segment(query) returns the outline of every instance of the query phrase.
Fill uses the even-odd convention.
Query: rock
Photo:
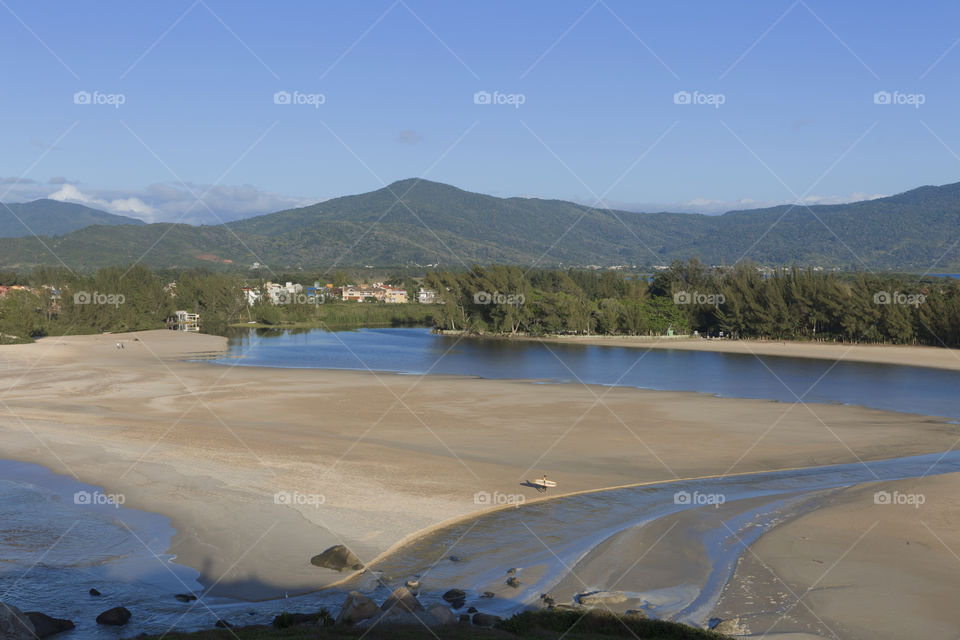
[[[720,620],[716,625],[712,626],[712,630],[718,633],[737,636],[751,634],[748,628],[739,617],[725,620]]]
[[[408,612],[416,612],[424,610],[423,606],[409,590],[405,587],[398,587],[393,592],[389,598],[381,605],[381,610],[386,611],[390,611],[396,608]]]
[[[476,608],[471,606],[467,611],[468,614],[473,614],[478,612],[478,610]]]
[[[642,610],[634,609],[627,609],[624,615],[627,616],[642,618],[646,619],[648,616],[646,612]]]
[[[215,627],[220,628],[232,628],[233,626],[232,624],[227,621],[219,618],[215,624]]]
[[[173,597],[181,602],[187,603],[198,599],[194,594],[177,594]]]
[[[486,591],[482,593],[480,597],[483,598],[491,598],[495,597],[495,593],[490,591]]]
[[[37,636],[34,626],[28,617],[15,606],[0,602],[0,637],[4,640],[35,640]]]
[[[554,599],[548,596],[542,599],[543,604],[547,606],[548,607],[552,607],[556,604]]]
[[[491,627],[501,620],[500,616],[478,612],[473,615],[472,622],[475,626]]]
[[[348,595],[336,620],[336,624],[354,624],[373,617],[379,613],[380,609],[373,600],[357,591],[351,591]]]
[[[98,597],[102,595],[97,589],[93,588],[92,587],[89,591],[89,595],[92,596]]]
[[[449,555],[449,560],[452,562],[462,562],[461,558],[455,555],[451,555],[450,557]]]
[[[33,625],[35,633],[38,638],[44,638],[61,632],[70,630],[75,628],[74,624],[71,620],[54,618],[40,612],[26,612],[24,615],[28,618]]]
[[[355,571],[361,569],[365,566],[354,553],[344,545],[336,545],[329,548],[322,553],[311,558],[310,562],[315,566],[326,568],[341,572],[347,569]]]
[[[131,619],[131,612],[124,607],[120,606],[108,610],[101,613],[96,619],[97,624],[116,626],[123,626]]]
[[[590,593],[579,594],[576,600],[581,604],[587,607],[623,603],[628,599],[624,593],[617,591],[598,591]]]
[[[507,575],[516,575],[517,571],[517,569],[515,568],[511,568],[506,571]]]
[[[519,588],[520,582],[517,577],[511,575],[506,581],[507,585],[513,588]]]
[[[463,590],[457,589],[451,589],[443,594],[442,599],[451,605],[455,609],[459,609],[464,606],[466,598],[466,594]]]
[[[435,604],[427,609],[427,614],[438,621],[438,623],[442,625],[456,624],[457,619],[453,612],[446,606],[439,604]]]

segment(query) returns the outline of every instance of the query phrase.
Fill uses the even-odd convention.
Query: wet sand
[[[955,606],[960,587],[960,473],[935,477],[864,485],[832,495],[821,507],[765,534],[744,555],[715,612],[720,616],[740,615],[754,634],[800,630],[823,638],[880,639],[920,638],[946,640],[956,638],[960,620],[960,610]],[[878,490],[891,496],[890,504],[874,500]],[[908,504],[909,496],[922,496],[924,505]],[[896,504],[895,492],[902,497],[902,504]]]
[[[127,335],[56,338],[0,349],[0,457],[34,462],[126,496],[126,505],[170,516],[178,531],[172,549],[179,561],[199,569],[215,593],[253,598],[316,589],[347,576],[309,565],[309,558],[335,543],[348,544],[365,563],[430,529],[489,508],[483,497],[521,495],[528,501],[542,497],[520,482],[544,473],[560,482],[558,494],[643,482],[868,460],[946,450],[956,443],[960,428],[936,418],[833,405],[802,405],[620,388],[318,370],[260,369],[181,361],[187,354],[221,350],[223,338],[158,331]],[[846,515],[837,511],[830,522],[847,532]]]

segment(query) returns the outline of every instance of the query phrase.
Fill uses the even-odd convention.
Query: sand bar
[[[449,377],[425,377],[349,372],[229,367],[182,361],[186,354],[223,349],[222,338],[160,331],[126,335],[47,338],[33,344],[0,349],[0,456],[37,463],[126,496],[127,505],[170,516],[179,532],[172,546],[180,561],[198,569],[217,593],[255,598],[319,588],[345,576],[309,565],[309,558],[332,544],[346,543],[366,562],[423,530],[488,508],[474,500],[477,492],[538,496],[520,482],[545,472],[562,483],[558,494],[643,482],[867,460],[945,450],[956,444],[960,427],[935,418],[832,405],[798,405],[715,397],[691,393]],[[278,494],[295,497],[294,504],[275,499]]]

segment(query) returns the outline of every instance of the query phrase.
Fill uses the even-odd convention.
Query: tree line
[[[650,277],[615,272],[531,270],[502,266],[427,274],[426,285],[438,292],[438,297],[444,304],[435,317],[438,327],[478,333],[546,335],[553,334],[655,335],[692,333],[739,338],[960,346],[960,280],[912,276],[826,273],[811,269],[787,268],[761,272],[754,264],[742,263],[730,268],[710,268],[694,260],[676,263]]]
[[[656,335],[697,333],[715,337],[909,344],[960,347],[960,280],[904,275],[840,274],[793,268],[762,272],[753,265],[743,263],[730,268],[710,268],[694,260],[675,264],[651,276],[614,271],[531,269],[509,266],[474,267],[462,271],[430,271],[421,279],[398,273],[394,282],[415,293],[419,285],[436,292],[438,305],[379,305],[352,303],[271,305],[263,301],[251,307],[240,287],[259,285],[240,276],[205,270],[155,273],[145,266],[107,267],[86,275],[46,266],[29,273],[0,272],[0,287],[20,286],[0,295],[0,343],[23,342],[47,335],[130,331],[161,328],[176,308],[201,314],[201,331],[223,335],[231,324],[251,321],[276,326],[291,324],[424,324],[442,329],[491,334]]]

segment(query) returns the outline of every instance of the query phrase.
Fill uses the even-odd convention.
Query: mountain
[[[278,271],[295,267],[376,265],[395,266],[440,263],[446,266],[498,263],[552,265],[655,265],[696,257],[709,264],[731,264],[745,257],[761,264],[794,264],[853,269],[926,270],[937,262],[936,271],[960,270],[960,184],[921,187],[895,196],[847,204],[806,207],[781,206],[758,210],[734,211],[718,216],[675,213],[638,213],[594,209],[565,201],[530,198],[499,198],[425,180],[407,179],[369,193],[342,197],[303,207],[214,226],[171,224],[92,226],[55,238],[0,239],[0,266],[21,267],[63,262],[80,268],[139,261],[155,267],[181,267],[218,264],[245,267],[256,260]]]
[[[111,214],[79,204],[46,199],[39,199],[35,201],[24,203],[0,204],[0,237],[9,238],[38,235],[45,236],[59,236],[93,225],[144,225],[143,221],[135,218]]]

